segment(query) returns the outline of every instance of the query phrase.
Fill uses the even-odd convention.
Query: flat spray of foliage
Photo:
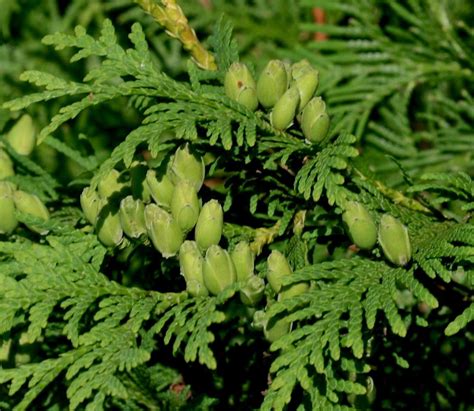
[[[462,22],[432,1],[384,2],[394,17],[383,27],[370,10],[388,13],[374,1],[317,1],[336,21],[319,26],[292,15],[302,32],[327,32],[329,41],[304,43],[274,52],[293,61],[306,57],[321,73],[321,87],[331,119],[330,137],[317,146],[306,143],[297,129],[275,130],[263,110],[251,111],[224,95],[223,80],[228,67],[240,57],[230,22],[222,17],[213,28],[205,50],[174,0],[158,2],[137,2],[189,50],[193,58],[187,65],[187,74],[174,77],[166,74],[150,46],[141,24],[133,23],[127,37],[117,35],[112,21],[105,19],[95,36],[81,26],[45,36],[42,42],[60,51],[72,49],[67,69],[43,71],[40,63],[21,73],[21,80],[37,86],[38,91],[14,98],[2,106],[12,111],[51,106],[57,111],[39,133],[38,142],[82,166],[82,174],[62,182],[59,171],[50,172],[34,160],[17,154],[6,142],[7,126],[1,137],[18,173],[10,179],[23,189],[37,194],[50,207],[51,219],[42,222],[27,214],[16,213],[20,222],[39,224],[50,233],[41,237],[22,226],[0,240],[0,335],[2,343],[0,377],[0,409],[44,409],[130,410],[189,409],[336,410],[369,409],[375,400],[379,409],[397,409],[396,403],[384,403],[383,376],[384,363],[409,372],[418,335],[434,328],[455,339],[453,346],[465,350],[473,340],[469,327],[474,318],[472,295],[474,248],[472,157],[473,146],[472,73],[472,28],[452,26]],[[206,159],[207,178],[226,182],[217,186],[205,185],[202,196],[219,199],[225,210],[224,242],[231,246],[245,239],[257,253],[256,274],[265,279],[267,257],[273,248],[283,252],[295,272],[283,281],[283,286],[304,282],[312,285],[294,298],[277,299],[268,285],[265,289],[269,321],[285,320],[293,324],[290,332],[270,344],[252,322],[254,309],[243,306],[238,299],[239,282],[215,296],[193,297],[186,292],[176,259],[164,259],[143,239],[113,250],[103,246],[84,219],[79,203],[80,189],[88,184],[94,189],[112,169],[127,170],[146,153],[158,169],[185,142]],[[377,222],[387,212],[408,227],[413,260],[398,268],[385,259],[379,246],[371,251],[354,250],[342,224],[341,214],[350,200],[363,203]],[[114,110],[116,100],[137,114],[120,133],[120,114],[106,144],[112,149],[104,159],[78,146],[88,136],[72,132],[76,141],[61,138],[68,127],[83,127],[77,120],[87,113]],[[449,380],[445,391],[423,397],[423,405],[456,401],[461,410],[469,407],[469,399],[455,398]],[[91,61],[82,80],[72,73],[72,66]],[[412,93],[418,93],[421,110],[412,114]],[[315,3],[307,0],[296,3],[301,14]],[[461,158],[458,169],[440,166]],[[276,2],[274,17],[286,5]],[[426,92],[434,81],[444,83]]]

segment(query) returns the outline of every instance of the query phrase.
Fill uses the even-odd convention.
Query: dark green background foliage
[[[9,178],[21,189],[38,195],[52,212],[45,237],[20,226],[11,236],[0,236],[0,410],[118,409],[123,410],[225,409],[372,410],[468,410],[474,407],[473,382],[474,186],[474,40],[472,3],[461,0],[420,0],[179,1],[202,42],[215,56],[219,67],[215,73],[196,68],[185,49],[137,5],[125,0],[104,1],[0,0],[0,140],[25,111],[32,116],[41,142],[29,159],[6,147],[14,162],[16,175]],[[262,233],[268,235],[257,258],[256,273],[265,278],[267,257],[273,248],[285,253],[295,273],[283,284],[307,281],[312,287],[296,297],[278,301],[269,286],[266,291],[267,313],[273,320],[285,318],[294,323],[291,331],[271,344],[252,323],[253,311],[240,303],[237,283],[216,296],[189,297],[176,258],[165,259],[142,238],[123,248],[106,249],[84,218],[78,199],[84,186],[95,186],[113,167],[126,173],[133,161],[152,155],[156,167],[186,141],[207,160],[207,178],[226,182],[217,186],[206,184],[200,193],[203,200],[218,199],[224,207],[224,245],[231,247],[240,240],[257,241]],[[295,126],[283,132],[274,129],[264,111],[251,112],[225,96],[222,85],[227,66],[240,58],[257,73],[274,57],[293,63],[304,58],[320,71],[320,88],[331,119],[330,138],[321,145],[307,145]],[[340,219],[347,199],[364,203],[378,222],[383,213],[391,213],[409,228],[413,261],[397,268],[384,259],[380,246],[369,252],[353,248]],[[314,23],[313,7],[325,9],[325,24]],[[314,33],[326,33],[326,39],[315,41]],[[31,216],[18,214],[20,221],[31,222]]]

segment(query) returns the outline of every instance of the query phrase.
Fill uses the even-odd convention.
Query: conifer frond
[[[342,133],[332,144],[328,144],[303,166],[298,173],[295,179],[295,189],[307,199],[311,198],[315,201],[319,201],[324,189],[330,205],[335,204],[340,205],[350,193],[343,186],[345,179],[343,175],[339,170],[345,170],[348,166],[347,160],[352,157],[356,157],[359,153],[352,145],[355,141],[355,137],[346,133]]]
[[[413,270],[408,271],[401,268],[393,268],[382,262],[375,262],[357,258],[306,266],[284,280],[283,286],[309,280],[314,283],[308,292],[289,299],[276,302],[269,310],[270,321],[283,318],[294,325],[300,324],[288,334],[282,337],[272,344],[271,350],[280,352],[271,367],[271,371],[276,377],[270,386],[268,394],[265,398],[262,409],[273,409],[281,410],[290,401],[293,390],[299,385],[307,392],[313,402],[314,409],[328,409],[339,406],[342,392],[360,395],[366,392],[365,387],[335,375],[335,371],[343,359],[357,358],[361,359],[366,349],[364,334],[375,327],[377,311],[383,311],[393,333],[402,336],[406,336],[407,328],[394,299],[399,286],[408,288],[416,298],[434,308],[438,306],[437,300],[421,283],[414,278]]]
[[[256,145],[257,126],[270,127],[252,112],[241,105],[222,95],[221,88],[200,86],[200,81],[217,78],[190,67],[190,75],[193,86],[173,80],[160,71],[154,64],[141,27],[138,23],[134,24],[129,37],[135,48],[125,50],[118,45],[113,26],[109,20],[105,20],[98,41],[87,34],[84,28],[77,26],[74,36],[58,33],[44,37],[44,43],[54,45],[58,49],[73,47],[81,49],[71,58],[72,62],[91,56],[98,56],[103,58],[102,64],[88,73],[83,83],[71,83],[48,74],[35,71],[25,72],[22,78],[39,86],[45,86],[47,91],[11,101],[3,106],[10,109],[18,109],[26,107],[33,103],[63,96],[88,94],[80,100],[62,108],[47,127],[40,132],[40,139],[49,138],[52,145],[89,169],[93,166],[91,162],[79,156],[49,136],[62,124],[75,117],[84,109],[121,96],[132,98],[155,98],[156,103],[151,105],[145,112],[146,116],[141,127],[134,130],[123,143],[117,145],[111,156],[102,166],[98,174],[94,176],[93,185],[122,160],[128,167],[135,154],[135,150],[141,143],[149,143],[152,153],[156,153],[156,147],[163,143],[162,136],[165,131],[170,129],[174,131],[176,139],[197,140],[199,137],[198,128],[205,128],[207,136],[206,142],[212,145],[219,144],[228,150],[235,145]],[[231,59],[237,57],[230,38],[231,26],[221,23],[215,35],[215,45],[220,44],[217,55],[224,65],[229,64]]]
[[[474,39],[466,24],[472,12],[460,11],[460,2],[415,1],[327,0],[276,1],[214,0],[206,15],[197,16],[198,2],[182,2],[183,10],[191,10],[191,26],[175,1],[162,1],[156,9],[166,26],[190,50],[197,45],[192,25],[200,34],[215,28],[205,43],[215,56],[205,70],[185,57],[178,41],[162,42],[165,33],[151,26],[152,19],[120,0],[103,6],[92,24],[77,10],[88,2],[74,0],[64,12],[48,1],[50,11],[36,14],[53,28],[69,32],[46,35],[42,42],[62,51],[59,59],[70,58],[69,66],[34,47],[39,56],[28,62],[29,51],[19,46],[18,68],[12,45],[0,46],[1,73],[0,99],[7,110],[27,110],[43,128],[39,140],[87,171],[73,180],[57,171],[49,174],[33,157],[18,155],[8,143],[10,115],[0,111],[0,136],[6,179],[0,198],[6,216],[19,225],[0,232],[0,408],[22,410],[67,406],[73,410],[213,409],[241,406],[265,410],[310,409],[325,411],[377,408],[387,399],[380,391],[373,405],[372,379],[381,374],[390,381],[408,368],[415,376],[426,341],[440,341],[439,353],[465,346],[474,312],[471,296],[474,248],[472,158]],[[149,226],[137,239],[126,232],[118,246],[105,248],[98,240],[99,225],[91,224],[76,188],[86,183],[114,208],[131,187],[133,201],[140,206],[132,216],[121,206],[121,231],[153,201],[140,172],[169,170],[169,191],[182,182],[169,161],[183,144],[196,156],[200,188],[197,206],[191,206],[194,215],[209,198],[220,203],[226,218],[218,245],[232,255],[226,262],[229,278],[240,263],[251,276],[252,286],[235,277],[217,296],[197,269],[196,279],[184,277],[184,254],[164,259],[152,246]],[[230,66],[242,58],[256,81],[261,66],[276,55],[287,57],[284,86],[295,85],[298,65],[313,62],[320,75],[318,90],[328,104],[329,135],[318,143],[304,139],[302,112],[277,130],[270,110],[255,90],[260,106],[251,111],[227,95],[223,82]],[[348,200],[362,204],[376,227],[387,213],[401,223],[406,259],[394,259],[371,229],[372,246],[359,246],[342,214],[348,212]],[[11,183],[47,202],[51,216],[47,221],[12,208]],[[443,379],[442,390],[433,389],[417,405],[442,408],[444,397],[453,399],[459,385],[446,376],[459,366],[453,364],[448,370],[436,371],[430,380]],[[269,252],[279,251],[290,274],[283,278],[280,291],[272,283]],[[113,168],[128,186],[107,199],[100,184]],[[20,78],[43,90],[24,96],[25,89],[9,81],[23,66],[29,69]],[[193,267],[214,262],[198,247],[193,255]],[[7,36],[13,9],[0,10],[0,20],[8,25],[0,35]],[[195,233],[177,227],[177,242],[196,239]],[[233,253],[241,240],[247,253],[243,263]],[[231,23],[220,15],[237,16],[238,44]],[[180,212],[180,196],[170,207],[172,219]],[[324,23],[313,23],[317,9],[327,14]],[[280,336],[271,333],[272,325],[287,323]],[[133,19],[130,32],[119,24]],[[113,119],[96,110],[101,103]],[[101,17],[111,11],[116,23]],[[151,10],[154,2],[143,2]],[[239,55],[238,49],[253,52]]]
[[[413,252],[413,257],[428,276],[432,278],[439,276],[444,282],[450,282],[455,266],[459,265],[467,267],[472,262],[472,258],[474,254],[474,225],[466,223],[453,223],[449,222],[439,223],[431,222],[424,225],[414,225],[412,234]]]
[[[154,347],[153,338],[167,326],[163,342],[168,345],[173,339],[173,350],[177,352],[184,346],[185,361],[199,361],[211,368],[215,368],[216,363],[209,345],[215,338],[208,329],[212,324],[222,322],[225,315],[216,308],[232,295],[235,291],[230,290],[215,298],[203,299],[186,299],[186,293],[179,294],[152,292],[122,286],[108,279],[98,271],[104,257],[104,249],[94,236],[65,231],[63,236],[48,236],[48,244],[36,244],[29,241],[14,243],[0,243],[0,253],[8,263],[2,261],[2,272],[0,278],[2,294],[0,321],[0,333],[6,333],[19,324],[27,328],[21,339],[30,344],[43,337],[44,328],[54,322],[53,313],[62,312],[64,321],[62,333],[72,345],[69,351],[55,359],[51,358],[39,363],[0,370],[0,383],[11,382],[10,393],[14,394],[28,381],[29,390],[16,409],[25,409],[56,378],[64,372],[69,383],[67,392],[71,409],[75,409],[85,402],[92,401],[89,405],[102,409],[104,401],[109,396],[126,399],[127,391],[119,377],[121,371],[130,370],[148,361]],[[89,327],[83,327],[92,307],[97,307]],[[145,324],[148,320],[161,315],[160,319],[149,328]],[[139,339],[139,330],[144,330],[143,338]]]
[[[239,56],[238,49],[238,45],[233,36],[233,26],[228,19],[224,19],[224,15],[221,15],[214,27],[213,33],[209,38],[209,42],[215,53],[216,60],[219,71],[224,73],[233,62],[237,61]]]
[[[466,327],[468,323],[474,321],[474,303],[471,303],[469,307],[467,308],[448,325],[445,330],[445,334],[448,336],[454,335],[462,329]]]
[[[463,172],[456,173],[426,173],[419,178],[423,181],[413,186],[408,189],[409,192],[421,193],[426,191],[437,194],[435,201],[434,199],[436,205],[440,205],[451,200],[458,200],[464,202],[462,209],[466,212],[474,208],[474,183],[469,175]]]
[[[187,98],[189,91],[187,87],[171,79],[156,68],[150,53],[141,26],[137,23],[132,26],[132,31],[129,36],[134,48],[125,50],[118,45],[113,26],[110,20],[105,20],[103,26],[100,38],[96,40],[87,34],[84,28],[80,26],[76,27],[75,34],[71,35],[58,33],[46,36],[44,40],[46,44],[55,45],[57,50],[67,47],[75,47],[81,49],[71,58],[72,62],[91,56],[105,57],[102,63],[98,68],[91,70],[84,79],[86,83],[74,83],[61,79],[49,74],[36,71],[27,71],[22,75],[22,79],[33,83],[39,86],[45,86],[47,91],[14,100],[4,105],[5,108],[20,109],[28,106],[33,103],[67,95],[75,95],[88,94],[80,100],[68,106],[63,107],[47,127],[42,130],[39,137],[41,141],[52,133],[63,123],[75,117],[84,109],[121,96],[132,96],[136,95],[175,98]],[[125,80],[126,76],[131,76],[133,80]]]
[[[215,369],[217,365],[216,360],[212,351],[208,345],[214,341],[214,335],[207,329],[213,324],[222,322],[225,318],[225,314],[217,309],[217,305],[228,299],[236,290],[229,289],[218,297],[190,299],[169,309],[151,329],[146,333],[146,338],[151,338],[162,331],[165,326],[167,327],[164,337],[164,343],[169,344],[173,340],[173,352],[175,353],[179,351],[183,342],[187,342],[184,348],[184,357],[186,361],[194,361],[198,359],[200,363],[211,369]]]
[[[391,114],[394,122],[398,115],[402,120],[401,125],[407,125],[406,117],[407,103],[414,89],[422,84],[428,84],[454,80],[467,81],[473,76],[474,58],[467,41],[469,37],[457,35],[455,17],[450,13],[445,4],[423,1],[419,4],[414,2],[402,5],[394,1],[375,5],[371,0],[357,1],[320,1],[306,0],[301,3],[303,7],[319,7],[350,23],[344,25],[301,23],[301,30],[311,32],[327,33],[330,37],[323,41],[311,41],[293,51],[283,51],[287,54],[308,58],[321,68],[323,78],[326,74],[330,80],[324,84],[322,91],[335,115],[338,131],[344,129],[355,134],[360,139],[369,122],[369,118],[380,109],[389,110],[383,103],[391,100],[396,110]],[[402,147],[398,142],[393,147]],[[379,138],[380,145],[385,140]]]
[[[447,99],[436,89],[426,98],[430,103],[425,110],[417,113],[418,128],[426,128],[421,130],[417,130],[407,124],[410,116],[409,112],[398,112],[398,106],[393,105],[391,110],[384,108],[380,110],[383,120],[383,127],[381,121],[369,123],[369,130],[366,139],[380,151],[396,158],[396,161],[380,162],[380,157],[372,153],[368,156],[376,163],[374,171],[388,175],[393,185],[397,185],[403,182],[400,175],[393,174],[401,167],[410,178],[418,177],[424,173],[443,171],[471,173],[470,165],[472,161],[474,149],[474,141],[470,124],[474,121],[474,114],[469,108],[472,98],[467,90],[460,91],[461,98],[455,102]],[[388,104],[392,103],[393,98]]]

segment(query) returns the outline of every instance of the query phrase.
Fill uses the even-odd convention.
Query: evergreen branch
[[[438,195],[436,199],[436,205],[439,205],[450,200],[456,200],[465,202],[463,209],[466,211],[474,209],[474,183],[470,177],[470,176],[462,172],[456,173],[427,173],[421,176],[420,178],[423,182],[408,188],[408,192],[414,192],[418,193],[427,191],[432,193],[436,192]]]
[[[1,332],[8,332],[16,322],[24,323],[22,312],[28,313],[29,327],[22,340],[32,343],[41,336],[45,327],[52,322],[53,309],[66,309],[64,319],[66,323],[63,332],[75,348],[57,359],[49,359],[37,364],[0,371],[0,382],[12,381],[11,393],[16,392],[30,378],[29,389],[18,409],[25,409],[35,397],[63,371],[70,382],[67,393],[72,410],[88,399],[92,399],[90,406],[102,407],[107,395],[123,398],[126,391],[116,375],[122,369],[130,370],[149,360],[152,347],[147,340],[139,345],[137,333],[154,312],[166,312],[168,308],[185,301],[186,294],[163,294],[124,287],[107,279],[97,271],[104,254],[95,237],[74,232],[73,237],[66,233],[63,237],[48,236],[49,245],[41,245],[28,242],[18,243],[0,243],[0,252],[5,256],[10,256],[16,263],[9,272],[3,271],[0,278],[2,293]],[[191,337],[186,349],[186,357],[189,362],[197,353],[208,362],[211,354],[206,344],[212,340],[212,335],[206,329],[211,322],[222,321],[222,314],[215,316],[209,315],[212,308],[197,306],[197,323],[192,322],[187,326],[182,325],[181,333],[190,333]],[[96,301],[98,305],[91,328],[84,330],[83,322],[87,312]],[[223,296],[213,302],[222,301]]]
[[[394,204],[398,204],[410,209],[421,212],[426,213],[430,213],[430,210],[417,201],[413,199],[409,198],[401,192],[390,188],[385,185],[381,182],[376,180],[371,180],[371,184],[373,184],[374,188],[382,194],[391,200]],[[364,181],[368,180],[368,177],[364,175],[360,170],[354,169],[355,174],[359,179],[359,181]]]
[[[441,5],[435,6],[431,1],[422,1],[418,5],[413,2],[403,6],[392,0],[383,5],[375,5],[372,0],[358,1],[321,1],[317,6],[329,13],[334,12],[338,20],[350,22],[346,24],[310,24],[302,21],[300,28],[304,31],[328,33],[331,37],[324,41],[312,41],[290,50],[281,50],[285,55],[293,59],[297,56],[307,58],[320,68],[322,78],[328,77],[328,82],[322,82],[322,91],[335,116],[336,132],[343,129],[353,133],[361,140],[368,125],[374,123],[369,120],[387,108],[387,102],[393,101],[392,120],[405,117],[400,124],[406,123],[407,98],[415,91],[418,95],[426,92],[419,85],[428,84],[442,85],[448,83],[468,84],[473,77],[474,58],[469,51],[469,36],[459,35],[454,16]],[[387,152],[400,154],[408,149],[401,142],[387,143],[384,138],[372,137],[368,139]],[[314,0],[302,1],[301,7],[314,7]],[[376,123],[383,125],[386,118],[384,114]]]
[[[335,172],[331,169],[344,170],[348,167],[347,159],[357,156],[358,152],[352,145],[355,141],[354,137],[346,133],[342,133],[332,144],[328,144],[303,166],[298,173],[295,179],[295,189],[307,199],[311,197],[315,201],[319,201],[324,188],[330,204],[342,205],[349,198],[351,194],[347,189],[342,186],[345,180],[343,175],[339,172]]]
[[[470,224],[446,222],[442,223],[437,223],[429,220],[421,224],[417,224],[413,226],[413,232],[411,233],[413,248],[413,257],[428,276],[432,278],[439,276],[444,282],[450,282],[452,278],[452,272],[449,268],[455,263],[461,265],[469,266],[474,252],[474,225]]]
[[[450,323],[448,325],[445,330],[445,334],[448,336],[454,335],[462,329],[466,327],[468,323],[474,321],[474,303],[471,303],[469,307],[467,308],[458,316]]]
[[[311,396],[317,409],[330,409],[342,400],[337,392],[348,392],[358,395],[366,393],[365,387],[346,380],[339,382],[333,373],[342,359],[347,358],[346,348],[352,349],[352,355],[360,359],[365,351],[363,334],[365,333],[362,320],[365,312],[366,325],[369,330],[374,328],[377,309],[383,311],[394,333],[404,337],[408,331],[394,300],[396,290],[396,279],[402,280],[402,284],[432,307],[438,307],[438,301],[413,277],[413,271],[392,268],[383,263],[354,258],[349,260],[341,260],[304,267],[283,280],[283,287],[306,281],[315,281],[315,286],[307,292],[294,297],[276,302],[268,310],[269,321],[284,321],[302,324],[272,343],[271,351],[281,350],[271,367],[271,371],[275,376],[261,409],[282,409],[289,403],[294,387],[298,384]]]

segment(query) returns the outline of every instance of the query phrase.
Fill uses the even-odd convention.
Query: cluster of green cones
[[[3,148],[0,144],[0,234],[10,235],[18,227],[19,223],[16,215],[16,211],[30,215],[39,220],[47,221],[49,218],[49,212],[45,205],[37,195],[18,189],[17,185],[9,180],[15,176],[15,168],[13,163],[2,142]],[[24,114],[19,118],[6,135],[6,142],[14,152],[21,156],[29,156],[33,151],[36,145],[36,133],[32,118],[28,114]],[[46,234],[48,230],[36,224],[28,223],[27,228],[42,235]]]
[[[373,218],[365,207],[358,202],[351,201],[346,204],[346,208],[342,216],[346,228],[353,243],[361,249],[370,250],[374,247],[377,241],[380,245],[386,258],[392,263],[399,266],[404,266],[411,260],[411,245],[407,228],[397,219],[389,214],[384,214],[380,219],[378,230]]]
[[[293,126],[301,131],[307,142],[317,144],[322,142],[328,134],[330,120],[326,110],[326,105],[321,97],[315,95],[319,84],[319,72],[306,60],[302,60],[290,66],[280,60],[270,60],[259,76],[256,82],[247,66],[240,62],[232,64],[226,73],[224,84],[226,95],[244,106],[250,110],[255,111],[259,105],[269,112],[269,120],[274,128],[281,131],[285,130]]]

